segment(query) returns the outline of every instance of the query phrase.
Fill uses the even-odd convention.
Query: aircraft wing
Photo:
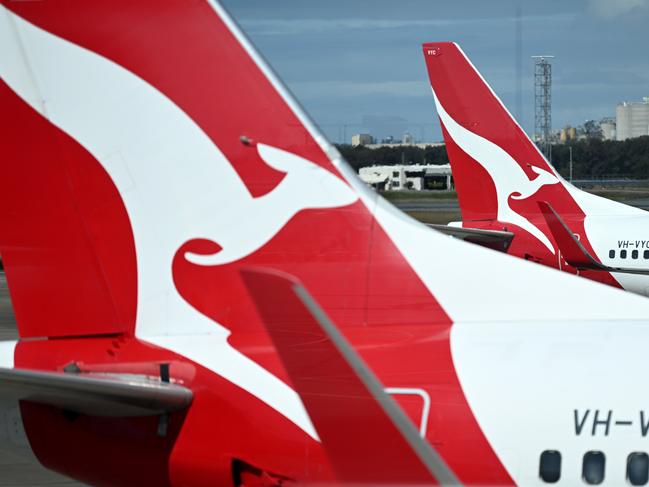
[[[645,275],[649,275],[649,269],[635,268],[625,268],[608,266],[602,263],[590,254],[586,248],[577,239],[574,234],[548,202],[539,202],[538,204],[552,234],[564,258],[568,264],[580,270],[588,270],[635,274]]]
[[[506,253],[514,237],[514,233],[506,231],[467,228],[461,227],[455,227],[437,224],[427,224],[427,226],[443,233],[459,239],[499,251]]]
[[[191,390],[182,386],[140,376],[124,374],[98,374],[51,372],[23,369],[0,368],[0,396],[4,399],[24,400],[57,407],[74,412],[93,416],[120,417],[154,416],[182,409],[190,404],[193,396]]]
[[[301,284],[293,277],[276,271],[247,269],[241,272],[243,279],[293,384],[301,398],[319,435],[338,479],[344,483],[361,485],[381,484],[401,485],[422,484],[458,485],[459,481],[441,457],[421,435],[393,399],[389,396],[372,372]]]

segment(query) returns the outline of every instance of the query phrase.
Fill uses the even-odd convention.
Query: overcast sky
[[[353,133],[369,132],[380,139],[390,134],[399,139],[405,130],[422,140],[440,140],[441,136],[420,48],[421,43],[429,41],[455,41],[459,44],[513,113],[522,112],[522,125],[530,133],[533,129],[533,54],[551,54],[557,56],[553,61],[552,117],[554,128],[614,115],[616,103],[625,100],[638,100],[649,95],[649,0],[538,0],[534,2],[520,0],[426,0],[331,0],[321,1],[289,0],[224,0],[225,5],[309,113],[333,141],[339,142],[346,132],[347,143]],[[517,107],[516,56],[517,11],[521,10],[522,105]]]

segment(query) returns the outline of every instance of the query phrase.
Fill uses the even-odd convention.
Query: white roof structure
[[[424,165],[415,164],[411,165],[380,165],[364,167],[360,169],[359,173],[362,174],[376,173],[377,174],[395,171],[418,172],[423,171],[429,175],[446,175],[451,174],[451,168],[449,164],[435,165]]]
[[[378,184],[383,183],[387,181],[389,177],[387,174],[373,173],[366,173],[362,175],[362,180],[368,184]]]

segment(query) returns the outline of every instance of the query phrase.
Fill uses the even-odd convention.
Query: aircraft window
[[[649,259],[649,250],[644,250],[643,254],[643,258],[645,259]]]
[[[595,485],[602,483],[604,479],[605,467],[605,455],[599,451],[590,451],[585,453],[583,458],[582,473],[583,480],[588,484]]]
[[[627,256],[627,251],[625,250],[621,250],[620,253],[620,258],[625,259]]]
[[[555,483],[560,479],[561,469],[561,453],[555,450],[546,450],[541,453],[540,460],[539,475],[542,480],[547,483]]]
[[[649,480],[649,454],[642,452],[635,452],[628,455],[627,466],[627,479],[632,486],[639,486],[646,485]]]
[[[614,257],[615,259],[615,250],[610,250],[609,253],[609,258],[613,259]]]
[[[633,250],[631,254],[631,255],[633,259],[637,259],[638,258],[638,254],[639,254],[638,250]]]

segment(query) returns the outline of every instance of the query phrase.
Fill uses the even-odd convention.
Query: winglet
[[[570,229],[548,202],[540,201],[538,205],[555,240],[563,257],[569,265],[581,270],[608,270],[607,266],[603,265],[592,256],[577,239]]]
[[[295,389],[299,394],[317,430],[337,477],[344,483],[393,485],[426,484],[458,485],[459,481],[441,457],[419,434],[417,430],[390,396],[385,393],[382,385],[340,332],[301,284],[292,276],[266,269],[247,269],[242,271],[242,276]]]

